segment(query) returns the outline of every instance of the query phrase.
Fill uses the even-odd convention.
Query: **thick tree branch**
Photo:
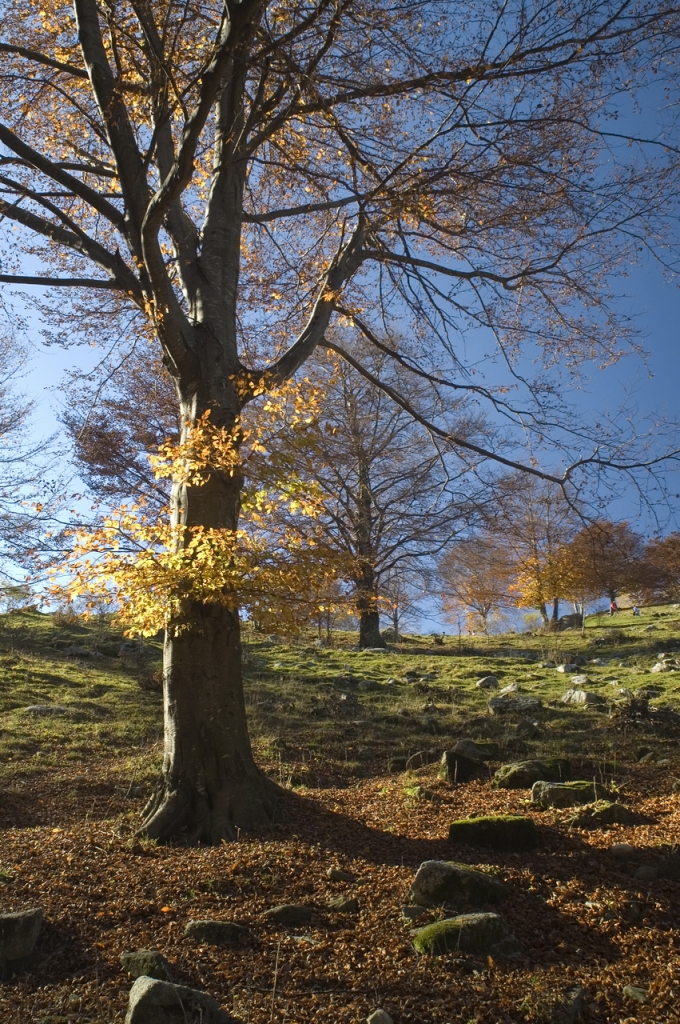
[[[0,52],[12,53],[32,61],[70,75],[76,77],[87,79],[87,72],[83,69],[71,64],[61,62],[41,53],[22,46],[0,42]]]
[[[58,278],[47,276],[27,276],[0,274],[0,283],[19,285],[36,285],[46,287],[78,287],[111,290],[120,290],[120,284],[113,280],[106,280],[82,278]]]

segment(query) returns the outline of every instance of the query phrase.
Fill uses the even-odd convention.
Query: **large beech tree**
[[[0,281],[49,287],[42,303],[56,333],[111,339],[130,332],[157,336],[176,388],[183,431],[207,411],[216,427],[231,430],[254,392],[286,381],[305,363],[336,319],[355,322],[370,337],[406,321],[416,341],[399,358],[448,387],[467,389],[545,444],[547,430],[566,438],[551,409],[495,391],[467,373],[479,329],[512,366],[525,343],[546,362],[614,357],[621,332],[607,306],[606,277],[650,239],[660,211],[674,193],[661,148],[622,145],[605,114],[617,97],[662,68],[678,36],[678,10],[664,0],[513,0],[509,3],[363,0],[205,0],[45,0],[39,5],[3,0],[0,40],[0,206],[5,232]],[[147,835],[164,840],[178,833],[210,843],[271,819],[275,793],[255,766],[249,744],[241,685],[238,595],[202,602],[188,595],[167,628],[165,648],[165,757],[161,782],[144,819]],[[178,482],[172,493],[172,517],[187,528],[237,529],[241,475],[214,471],[202,486]],[[533,460],[485,450],[433,423],[442,440],[474,461],[490,457],[539,473]],[[570,449],[566,479],[582,468],[623,459],[602,434],[597,452]],[[332,343],[361,373],[361,359]]]

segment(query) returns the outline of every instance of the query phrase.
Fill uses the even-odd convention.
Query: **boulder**
[[[328,908],[336,912],[345,913],[357,913],[360,909],[358,899],[354,898],[340,896],[332,898],[328,901]]]
[[[659,661],[651,667],[651,673],[663,673],[667,672],[672,671],[672,666],[664,661]]]
[[[574,628],[581,628],[583,624],[583,616],[579,613],[571,613],[559,617],[557,625],[558,630],[561,631]]]
[[[265,917],[275,923],[287,927],[295,927],[307,922],[311,919],[313,912],[312,907],[301,905],[279,905],[265,911]]]
[[[387,1012],[380,1008],[374,1011],[367,1019],[366,1024],[393,1024],[393,1020]]]
[[[539,726],[538,722],[533,721],[529,719],[522,719],[516,724],[515,731],[517,737],[531,740],[541,738],[543,733]]]
[[[543,809],[551,807],[562,808],[582,804],[588,804],[598,800],[612,800],[612,794],[602,785],[594,781],[580,780],[566,783],[552,783],[538,780],[533,786],[531,792],[531,803]]]
[[[413,938],[413,943],[417,952],[424,955],[441,955],[450,952],[460,952],[480,955],[505,956],[519,953],[521,949],[516,939],[511,935],[503,918],[494,913],[475,913],[461,915],[428,925],[417,931]]]
[[[124,1024],[233,1024],[233,1018],[219,1007],[218,1003],[207,994],[190,988],[143,976],[135,981],[129,994],[129,1004]]]
[[[480,689],[497,689],[499,685],[498,678],[493,674],[489,674],[479,679],[475,684],[476,687]]]
[[[610,854],[617,860],[622,863],[634,863],[639,861],[643,851],[628,843],[614,843],[609,849]]]
[[[536,781],[558,782],[567,781],[571,779],[571,767],[568,761],[560,758],[552,758],[544,761],[535,759],[509,763],[500,767],[494,775],[492,785],[497,788],[516,789],[531,788]]]
[[[512,693],[516,693],[521,692],[521,687],[516,683],[511,683],[500,689],[497,696],[501,697]]]
[[[496,715],[517,714],[525,716],[534,714],[542,708],[542,702],[539,698],[531,696],[515,695],[510,694],[505,696],[497,696],[490,699],[488,705],[492,713]]]
[[[29,956],[33,953],[42,923],[42,911],[37,908],[16,912],[0,913],[0,962],[19,960]]]
[[[456,741],[450,750],[455,754],[461,754],[473,760],[483,762],[495,759],[498,755],[499,751],[498,745],[494,743],[480,743],[468,738],[461,738]]]
[[[576,1024],[582,1019],[586,990],[581,986],[573,986],[561,994],[555,1006],[551,1020],[551,1024]]]
[[[579,666],[574,663],[567,663],[556,666],[556,670],[561,673],[572,673],[577,672]]]
[[[327,870],[326,874],[330,881],[337,882],[355,882],[355,876],[351,873],[335,867],[331,867]]]
[[[561,698],[561,702],[567,704],[583,706],[605,706],[607,702],[601,695],[593,692],[588,692],[581,689],[569,689]]]
[[[242,937],[246,934],[247,930],[244,926],[231,921],[215,920],[194,920],[187,923],[184,930],[185,937],[189,938],[200,944],[214,946],[232,946],[238,944]]]
[[[119,960],[125,972],[135,979],[144,976],[154,979],[168,982],[172,982],[172,970],[170,964],[160,952],[153,950],[137,950],[120,954]]]
[[[586,674],[578,673],[574,674],[571,680],[572,688],[577,689],[581,689],[585,687],[590,681],[589,677]]]
[[[604,827],[615,824],[631,825],[636,823],[636,817],[634,813],[618,802],[597,801],[590,806],[586,807],[569,822],[572,827],[593,828]]]
[[[466,782],[477,775],[484,766],[482,762],[451,750],[443,753],[439,771],[439,777],[446,780],[451,785]]]
[[[506,814],[456,820],[450,825],[448,841],[474,846],[489,847],[496,850],[519,851],[531,849],[540,844],[540,836],[534,820],[528,816]]]
[[[430,860],[422,863],[417,872],[409,894],[409,901],[421,907],[437,907],[445,904],[452,905],[497,903],[508,894],[509,888],[504,882],[488,873],[470,868],[466,865],[451,862]]]
[[[422,767],[435,763],[440,759],[441,755],[439,751],[431,750],[417,752],[410,756],[406,762],[406,770],[416,770]]]

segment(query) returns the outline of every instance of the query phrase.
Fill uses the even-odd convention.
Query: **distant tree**
[[[508,559],[513,565],[513,581],[507,587],[515,603],[522,607],[534,608],[540,613],[544,626],[559,619],[559,601],[565,594],[564,564],[562,554],[564,546],[571,540],[577,528],[578,516],[561,489],[545,481],[525,480],[513,474],[504,480],[498,490],[496,519],[493,530],[499,544],[503,545]]]
[[[593,597],[607,597],[609,601],[614,601],[622,594],[640,592],[650,581],[650,563],[646,556],[644,537],[632,529],[627,522],[616,523],[608,520],[599,520],[582,528],[573,538],[567,548],[566,559],[571,582],[568,589],[575,593],[580,590]]]
[[[644,560],[648,567],[649,577],[644,588],[646,599],[664,602],[680,602],[680,533],[674,532],[663,538],[653,538],[645,547]]]
[[[485,534],[458,541],[448,550],[439,563],[439,576],[444,612],[450,620],[462,608],[475,613],[485,633],[489,631],[489,616],[509,601],[508,589],[511,579],[512,566],[506,551],[496,536]]]

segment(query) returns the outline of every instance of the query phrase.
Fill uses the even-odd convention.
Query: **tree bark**
[[[358,594],[357,603],[357,609],[359,616],[359,645],[361,649],[377,647],[386,648],[386,644],[380,633],[379,622],[379,612],[377,606],[377,596],[369,592]]]
[[[552,623],[555,624],[559,621],[559,599],[554,597],[553,601],[552,618]]]

